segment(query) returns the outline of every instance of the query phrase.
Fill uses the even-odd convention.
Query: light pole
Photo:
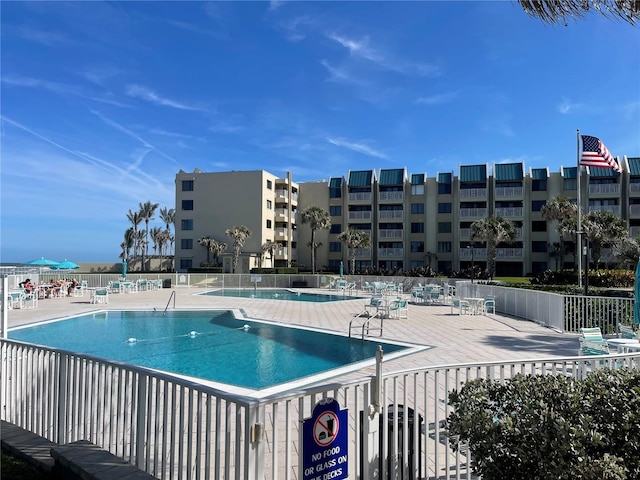
[[[469,245],[465,248],[470,249],[471,257],[471,276],[470,274],[471,279],[471,283],[474,283],[474,249],[473,245]]]

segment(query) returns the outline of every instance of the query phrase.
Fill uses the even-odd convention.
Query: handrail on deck
[[[379,336],[382,336],[383,332],[383,328],[384,312],[380,310],[372,315],[370,315],[368,310],[364,310],[352,318],[349,324],[349,336],[351,339],[352,328],[357,327],[352,323],[358,319],[364,319],[364,322],[360,325],[361,329],[361,338],[364,339],[365,335],[369,335],[369,331],[375,331],[379,332]],[[370,324],[373,319],[380,319],[380,327],[372,327]]]
[[[167,313],[166,312],[172,299],[173,299],[173,307],[175,310],[175,302],[176,300],[175,291],[172,291],[166,306],[163,312],[163,315]]]

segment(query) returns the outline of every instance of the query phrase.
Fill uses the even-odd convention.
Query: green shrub
[[[504,383],[482,379],[468,382],[461,389],[450,393],[448,402],[456,410],[449,415],[447,422],[448,434],[455,450],[466,443],[473,454],[471,465],[474,473],[482,476],[485,480],[512,479],[549,480],[554,479],[615,480],[640,478],[640,371],[601,369],[581,381],[558,375],[518,375]]]

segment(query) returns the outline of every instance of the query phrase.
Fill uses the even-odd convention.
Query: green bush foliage
[[[595,287],[610,288],[614,287],[623,288],[629,288],[634,286],[635,280],[635,275],[633,271],[625,270],[589,270],[589,285]],[[577,283],[577,272],[573,270],[563,270],[557,271],[547,270],[529,279],[532,285],[572,285]]]
[[[447,422],[448,435],[455,450],[466,444],[473,455],[471,466],[474,472],[486,480],[509,479],[552,480],[562,479],[591,480],[640,479],[640,370],[599,369],[582,381],[559,375],[519,375],[502,383],[483,379],[470,381],[459,390],[449,393],[449,403],[455,410],[449,416]]]

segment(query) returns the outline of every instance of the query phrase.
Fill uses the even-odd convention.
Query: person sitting
[[[19,286],[23,288],[27,293],[31,293],[34,291],[35,287],[31,282],[32,281],[28,278],[24,281],[19,283]]]
[[[78,287],[79,283],[75,278],[73,280],[69,281],[68,286],[68,291],[67,296],[69,297],[73,296],[73,293],[74,289]]]

